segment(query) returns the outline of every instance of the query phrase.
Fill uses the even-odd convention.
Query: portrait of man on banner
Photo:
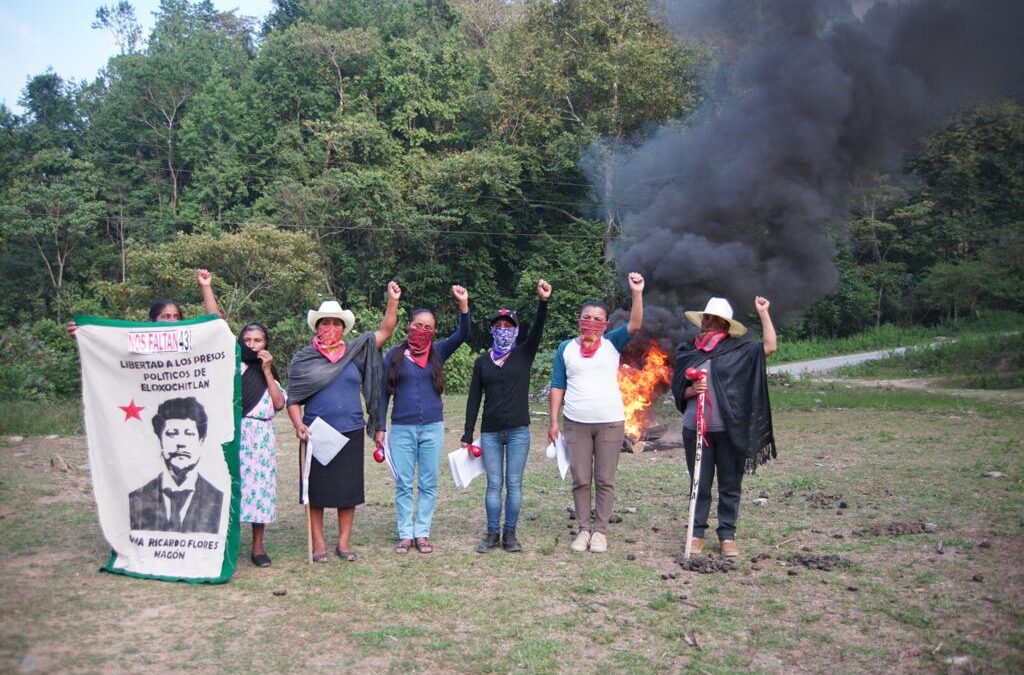
[[[131,529],[192,533],[198,532],[217,533],[220,523],[224,494],[198,472],[207,431],[207,417],[204,407],[194,397],[169,399],[161,403],[152,419],[153,431],[159,442],[159,450],[165,469],[156,477],[128,495]]]

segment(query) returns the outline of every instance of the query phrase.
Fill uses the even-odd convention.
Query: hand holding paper
[[[312,455],[320,464],[326,466],[348,442],[349,438],[339,432],[321,418],[317,417],[308,427],[312,448]]]
[[[468,487],[474,478],[484,473],[483,461],[481,457],[473,454],[466,448],[460,448],[448,454],[450,467],[454,481],[457,487],[461,489]],[[475,446],[475,441],[470,447]]]
[[[546,456],[550,459],[556,459],[561,479],[564,480],[569,470],[570,466],[568,454],[563,435],[559,433],[554,442],[547,447]]]

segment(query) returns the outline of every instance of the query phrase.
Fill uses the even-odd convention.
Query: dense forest
[[[629,152],[667,122],[684,126],[697,109],[713,109],[722,60],[714,42],[671,34],[647,0],[277,0],[273,13],[258,20],[216,10],[209,1],[163,0],[151,34],[144,37],[129,2],[99,8],[92,29],[113,31],[120,49],[93,81],[69,83],[52,71],[31,77],[20,100],[24,115],[0,106],[0,349],[2,394],[32,397],[74,393],[74,356],[59,326],[76,312],[142,319],[151,298],[174,297],[193,315],[201,310],[194,269],[211,268],[218,297],[232,324],[259,318],[286,351],[307,339],[304,310],[331,296],[357,311],[359,329],[377,324],[392,277],[404,287],[403,306],[437,306],[443,328],[453,326],[452,282],[469,287],[473,307],[517,306],[531,313],[536,278],[545,276],[555,288],[549,343],[573,332],[575,305],[589,297],[621,301],[614,255],[622,229],[603,209],[581,160],[608,139]],[[839,336],[885,322],[908,323],[975,315],[989,308],[1024,311],[1024,105],[998,96],[962,108],[920,138],[896,168],[868,176],[854,190],[845,221],[823,224],[834,243],[838,283],[826,296],[783,323],[786,335]],[[483,346],[486,333],[477,325],[473,347]]]

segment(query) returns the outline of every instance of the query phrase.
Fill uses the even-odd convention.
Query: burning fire
[[[668,356],[654,340],[633,340],[624,353],[618,372],[618,380],[625,407],[625,434],[631,438],[640,440],[644,428],[649,425],[649,409],[654,401],[667,390],[671,382],[672,368]]]

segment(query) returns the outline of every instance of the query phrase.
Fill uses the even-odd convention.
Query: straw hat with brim
[[[733,337],[739,337],[743,335],[747,332],[747,328],[741,323],[733,319],[733,311],[731,305],[726,299],[718,297],[711,297],[705,308],[702,312],[696,311],[689,311],[685,312],[685,316],[696,326],[700,327],[705,314],[716,316],[728,322],[729,326],[729,335]]]
[[[352,331],[355,321],[355,317],[353,312],[346,309],[342,309],[339,303],[333,300],[323,301],[317,310],[308,310],[307,317],[307,322],[312,331],[316,331],[316,325],[319,320],[326,318],[335,318],[339,319],[343,322],[346,332]]]

